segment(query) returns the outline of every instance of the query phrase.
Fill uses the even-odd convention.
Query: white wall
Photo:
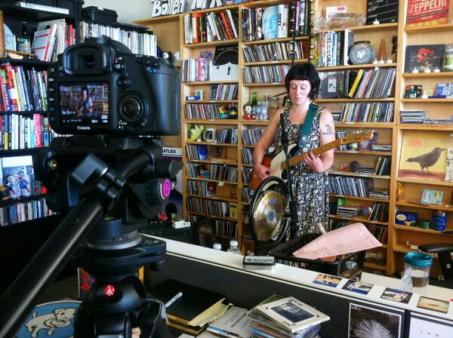
[[[116,11],[118,15],[118,22],[129,23],[133,21],[133,20],[147,18],[151,17],[151,0],[88,0],[84,0],[83,7],[94,6],[101,8],[111,9]]]

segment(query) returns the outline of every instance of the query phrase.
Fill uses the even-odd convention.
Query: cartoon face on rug
[[[36,312],[33,313],[32,319],[28,321],[26,325],[27,329],[30,333],[32,338],[38,337],[39,331],[42,330],[47,330],[47,335],[50,336],[52,335],[54,330],[58,328],[67,326],[71,325],[71,321],[74,317],[77,309],[71,308],[61,308],[59,309],[55,309],[52,313],[36,316]]]

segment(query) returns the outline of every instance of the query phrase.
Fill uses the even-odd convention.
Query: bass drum
[[[279,178],[271,176],[262,182],[256,190],[252,198],[250,213],[250,222],[252,230],[252,235],[257,246],[273,246],[279,243],[287,233],[288,229],[288,223],[285,217],[288,200],[288,195],[285,181]]]

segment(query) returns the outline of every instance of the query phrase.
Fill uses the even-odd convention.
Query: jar
[[[409,252],[404,256],[405,268],[406,270],[409,269],[413,287],[423,287],[427,285],[429,281],[429,274],[433,259],[430,255],[424,253],[416,252]]]
[[[445,46],[445,51],[443,61],[443,71],[453,71],[453,44],[449,44]]]

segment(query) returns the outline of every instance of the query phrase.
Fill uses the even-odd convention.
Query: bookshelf
[[[269,32],[257,39],[258,34],[250,18],[272,6],[285,5],[296,2],[271,0],[250,2],[190,12],[170,16],[136,20],[137,24],[148,26],[158,37],[172,35],[174,39],[159,39],[160,48],[180,54],[182,73],[187,67],[188,59],[196,59],[208,52],[214,55],[216,49],[225,46],[236,46],[238,51],[238,78],[234,80],[224,79],[215,81],[183,78],[182,93],[182,118],[181,145],[183,149],[183,162],[185,166],[183,173],[183,212],[186,219],[191,219],[193,224],[201,224],[201,228],[210,228],[209,235],[204,236],[203,229],[200,236],[202,244],[211,245],[213,241],[221,242],[226,249],[230,238],[237,239],[243,252],[253,248],[250,231],[247,227],[249,191],[247,179],[252,169],[251,156],[254,146],[269,120],[245,120],[243,106],[248,103],[253,91],[257,92],[258,100],[262,101],[267,94],[271,97],[284,93],[284,75],[290,64],[288,51],[292,38],[288,33],[282,33],[277,37],[267,38]],[[195,18],[204,25],[203,17],[221,16],[223,12],[235,25],[237,35],[229,29],[225,29],[226,39],[220,40],[207,36],[193,40],[193,30],[190,38],[185,34],[189,31],[188,26]],[[189,132],[195,126],[202,126],[206,130],[215,129],[217,137],[227,130],[231,131],[226,141],[212,143],[201,140],[196,141],[189,138]],[[296,38],[296,62],[308,61],[309,52],[309,34],[299,34]],[[205,147],[209,156],[204,160],[197,158],[196,147]],[[203,90],[203,99],[196,101],[185,100],[187,96],[194,96],[198,90]],[[212,175],[221,167],[229,174],[229,180]],[[238,111],[227,118],[221,111]],[[282,105],[282,97],[273,104]],[[208,23],[212,25],[212,19],[207,19]],[[216,91],[217,95],[211,95],[212,91]],[[269,10],[275,10],[278,14],[276,7]]]
[[[394,136],[394,143],[398,145],[398,152],[395,156],[393,167],[394,176],[392,190],[394,209],[395,213],[410,212],[417,214],[416,226],[399,225],[395,217],[391,217],[389,225],[391,232],[388,255],[387,273],[395,273],[401,271],[403,267],[403,257],[406,252],[416,250],[419,245],[430,243],[452,243],[453,237],[447,233],[453,229],[452,217],[453,191],[453,183],[445,176],[448,168],[446,161],[448,150],[453,143],[451,136],[452,127],[451,120],[451,98],[426,97],[433,94],[437,84],[453,82],[453,73],[449,71],[431,72],[427,73],[423,72],[415,73],[407,69],[407,64],[412,56],[406,52],[406,46],[448,45],[453,43],[452,34],[453,30],[452,19],[453,4],[449,1],[449,13],[446,19],[448,23],[412,25],[406,24],[408,10],[406,1],[400,4],[399,50],[398,61],[401,71],[401,79],[399,93],[397,126]],[[413,158],[430,151],[429,143],[440,143],[442,148],[446,149],[435,163],[422,173],[418,162],[408,162],[408,158]],[[422,193],[427,189],[442,192],[443,196],[439,204],[421,204]],[[422,85],[424,96],[419,98],[405,98],[406,88],[412,85]],[[436,230],[434,217],[438,213],[445,215],[447,220],[444,230]],[[423,117],[408,123],[405,116],[405,111],[418,111],[423,112]],[[409,143],[417,139],[424,141],[415,150]],[[436,276],[441,272],[435,258],[434,268],[431,273]],[[431,176],[438,172],[437,177]]]
[[[317,103],[326,107],[333,113],[338,136],[358,130],[373,130],[375,135],[370,142],[341,146],[335,153],[335,164],[329,172],[331,212],[329,216],[331,228],[358,221],[365,224],[370,231],[383,245],[379,248],[368,252],[364,268],[379,272],[388,272],[392,260],[390,240],[391,236],[391,216],[394,212],[392,188],[395,183],[393,163],[397,153],[394,141],[396,131],[395,110],[399,102],[398,91],[399,49],[394,53],[395,42],[399,45],[399,24],[395,22],[383,23],[376,25],[366,25],[362,22],[352,21],[340,28],[320,25],[320,18],[326,18],[326,8],[343,5],[347,6],[347,12],[361,14],[365,20],[367,13],[367,1],[318,1],[313,4],[315,16],[312,60],[320,73],[322,82]],[[358,41],[368,41],[376,56],[359,64],[352,64],[349,51]],[[373,62],[378,55],[381,44],[386,46],[383,61],[377,64]],[[334,89],[327,86],[335,83]]]
[[[11,34],[5,34],[5,40],[1,43],[0,68],[1,81],[0,104],[0,125],[1,137],[0,144],[1,178],[2,200],[0,204],[0,223],[4,226],[9,226],[26,223],[52,215],[45,202],[45,191],[35,176],[37,156],[41,149],[48,147],[53,134],[49,127],[47,112],[47,98],[46,94],[47,70],[49,63],[28,57],[21,57],[20,52],[11,48],[18,37],[27,36],[31,44],[35,30],[40,30],[44,22],[49,23],[51,19],[57,30],[62,29],[61,33],[67,37],[66,41],[61,41],[63,45],[55,46],[55,53],[61,52],[65,44],[76,41],[74,34],[81,8],[81,2],[64,3],[67,14],[57,12],[62,8],[50,7],[44,10],[17,7],[10,3],[0,4],[3,20]],[[3,47],[9,51],[3,51]]]

